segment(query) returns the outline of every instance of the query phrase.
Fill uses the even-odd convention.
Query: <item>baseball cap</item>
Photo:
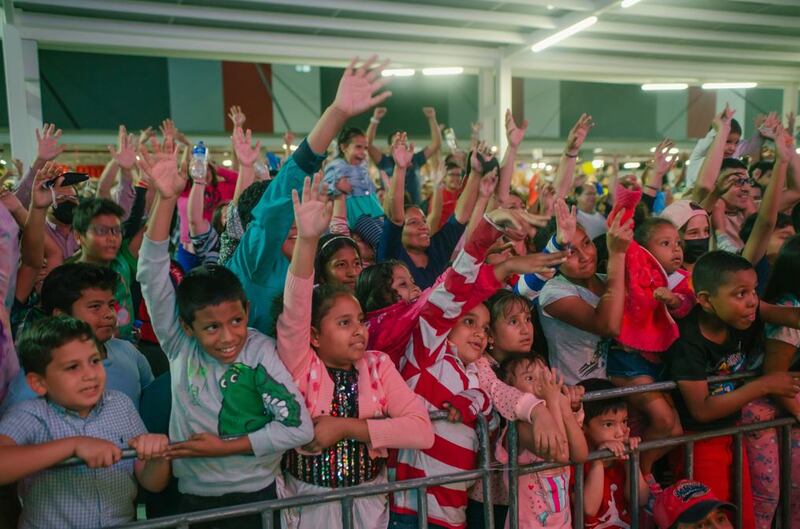
[[[668,219],[674,224],[677,229],[681,229],[690,219],[696,216],[704,216],[708,218],[708,213],[698,204],[689,200],[678,200],[669,205],[660,213],[660,217]]]
[[[720,500],[712,493],[709,487],[697,481],[681,480],[674,485],[666,489],[656,497],[653,512],[654,519],[659,529],[669,529],[680,523],[695,523],[703,519],[713,510],[718,508],[735,509],[734,505]]]

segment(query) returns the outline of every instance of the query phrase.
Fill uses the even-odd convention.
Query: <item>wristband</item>
[[[376,124],[376,125],[380,123],[380,120],[374,117],[371,117],[370,119],[370,123]]]
[[[567,152],[564,152],[563,155],[568,158],[577,158],[578,156],[578,154],[571,154]]]
[[[659,191],[659,188],[655,186],[649,185],[645,185],[646,188],[656,191]]]

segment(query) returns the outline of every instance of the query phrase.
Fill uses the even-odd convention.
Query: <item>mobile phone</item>
[[[75,186],[89,179],[89,175],[85,173],[71,172],[66,172],[61,175],[63,179],[59,187]],[[58,180],[58,178],[56,178],[44,183],[44,188],[51,188],[55,187]]]

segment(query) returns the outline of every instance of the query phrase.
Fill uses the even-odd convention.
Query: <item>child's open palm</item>
[[[396,133],[392,146],[392,155],[397,167],[404,169],[409,167],[412,162],[414,150],[414,146],[413,143],[407,144],[407,135],[405,132]]]
[[[387,59],[374,68],[371,68],[378,58],[375,54],[357,68],[358,57],[353,58],[347,67],[340,81],[333,106],[349,117],[355,116],[383,102],[391,96],[391,91],[385,91],[375,95],[387,82],[387,78],[380,78],[381,72],[389,63]]]
[[[163,150],[154,136],[151,141],[152,155],[143,144],[140,149],[140,159],[137,163],[144,174],[144,180],[155,188],[163,199],[175,198],[184,190],[187,179],[180,174],[177,167],[177,153],[178,147],[173,144],[171,150]]]
[[[519,146],[525,135],[528,125],[528,121],[526,118],[519,127],[517,125],[510,109],[507,109],[505,115],[505,122],[506,134],[509,145],[510,146],[515,148]]]
[[[252,133],[250,128],[245,131],[239,125],[233,130],[232,140],[238,160],[243,166],[250,167],[255,163],[259,156],[261,145],[260,140],[256,142],[255,146],[252,146]]]
[[[571,243],[577,228],[577,211],[575,205],[570,209],[562,197],[554,201],[553,205],[554,213],[556,218],[557,236],[557,242],[563,246]]]
[[[298,237],[308,239],[318,239],[328,229],[332,214],[332,202],[329,202],[327,194],[321,182],[321,176],[319,173],[314,177],[313,182],[307,177],[304,182],[302,193],[302,204],[300,201],[296,190],[291,191]]]

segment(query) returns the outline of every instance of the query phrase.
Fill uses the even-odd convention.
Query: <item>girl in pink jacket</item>
[[[368,333],[360,305],[349,290],[341,286],[323,285],[314,289],[314,257],[320,236],[327,230],[331,215],[331,206],[320,192],[319,176],[311,187],[307,178],[303,190],[303,203],[299,204],[296,191],[293,197],[298,236],[286,281],[283,310],[277,322],[278,353],[304,397],[315,424],[315,438],[308,446],[286,453],[283,463],[284,476],[279,485],[279,496],[286,497],[319,493],[341,487],[385,482],[387,448],[426,449],[433,444],[433,433],[427,410],[421,400],[406,384],[389,358],[381,352],[367,349]],[[284,527],[301,528],[336,527],[342,521],[339,501],[283,511]],[[388,500],[384,494],[355,500],[353,504],[353,519],[357,528],[386,528],[388,524]]]

